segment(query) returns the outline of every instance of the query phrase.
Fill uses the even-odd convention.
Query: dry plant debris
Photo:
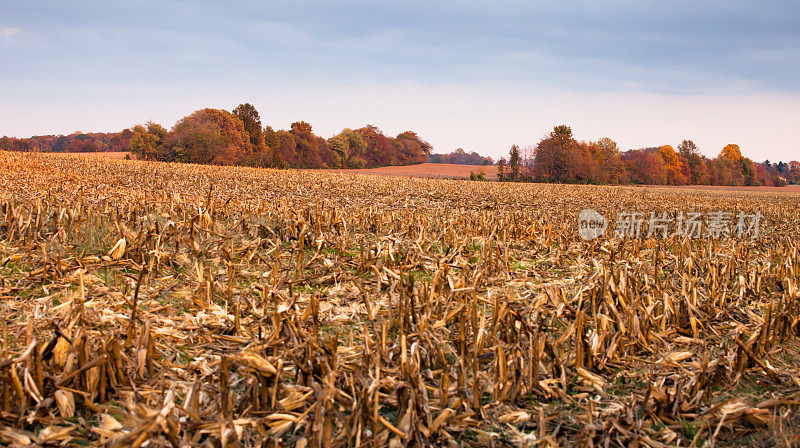
[[[798,446],[800,394],[800,278],[798,194],[526,184],[522,185],[71,158],[48,155],[0,153],[0,443],[15,446],[308,446],[720,446],[733,445]],[[576,228],[577,212],[589,206],[611,216],[621,210],[759,210],[764,216],[759,240],[659,239],[581,241]]]

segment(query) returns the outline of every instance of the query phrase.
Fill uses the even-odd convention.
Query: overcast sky
[[[577,138],[589,141],[611,136],[624,149],[679,143],[683,139],[693,139],[705,155],[714,156],[728,143],[739,143],[744,154],[758,161],[800,159],[800,146],[795,130],[800,127],[800,3],[792,1],[557,1],[333,1],[225,2],[113,1],[93,2],[0,0],[0,134],[22,137],[39,134],[118,130],[151,120],[170,127],[180,118],[203,106],[229,109],[249,101],[261,112],[262,122],[281,129],[300,119],[312,123],[316,134],[328,137],[344,128],[374,124],[392,135],[410,128],[432,143],[436,152],[448,152],[458,147],[496,157],[506,154],[511,144],[533,145],[557,124],[570,124]]]

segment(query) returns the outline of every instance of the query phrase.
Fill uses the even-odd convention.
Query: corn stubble
[[[45,155],[0,153],[0,443],[12,445],[175,446],[626,446],[718,446],[749,442],[796,447],[800,380],[800,312],[797,195],[609,187],[504,184],[67,158]],[[576,213],[588,205],[614,217],[618,211],[760,210],[764,217],[758,240],[705,239],[579,240]]]

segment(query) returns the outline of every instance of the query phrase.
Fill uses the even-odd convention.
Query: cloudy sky
[[[623,149],[679,143],[692,138],[706,155],[715,156],[726,143],[739,143],[743,153],[758,161],[800,159],[800,145],[794,131],[800,126],[800,2],[791,1],[560,1],[336,1],[218,2],[134,1],[96,2],[0,0],[0,134],[24,137],[36,134],[118,130],[150,119],[170,127],[177,119],[205,106],[230,109],[247,100],[260,110],[263,122],[282,129],[299,120],[311,122],[317,134],[328,137],[343,128],[374,124],[391,135],[411,128],[432,143],[438,153],[459,148],[497,157],[506,154],[511,144],[533,145],[557,124],[569,124],[579,139],[614,138]]]

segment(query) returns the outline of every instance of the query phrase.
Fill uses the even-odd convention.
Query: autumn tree
[[[728,144],[721,151],[719,156],[728,159],[732,161],[737,161],[743,157],[741,153],[740,148],[737,144]]]
[[[320,168],[324,166],[319,142],[313,132],[312,126],[308,123],[304,121],[291,123],[291,128],[289,132],[294,136],[295,144],[296,162],[298,167],[307,168]],[[323,138],[322,143],[326,143]],[[325,146],[324,150],[327,150],[327,146]]]
[[[403,147],[396,140],[384,135],[380,129],[372,125],[368,125],[355,131],[361,135],[366,145],[365,154],[365,158],[368,167],[401,165],[400,155],[400,151]]]
[[[157,123],[149,122],[145,125],[136,125],[131,131],[131,135],[128,145],[128,150],[140,159],[147,160],[165,160],[165,155],[163,146],[167,133],[166,129]]]
[[[133,136],[133,133],[131,129],[126,129],[122,131],[117,133],[116,133],[111,136],[109,140],[110,150],[118,152],[127,151],[129,146],[130,141]]]
[[[434,148],[414,131],[405,131],[394,137],[384,135],[377,127],[369,125],[357,130],[346,129],[329,140],[313,134],[313,127],[306,121],[296,121],[289,130],[275,130],[268,125],[262,129],[258,112],[250,103],[243,103],[231,112],[215,109],[199,110],[180,120],[169,132],[161,126],[150,123],[115,133],[88,133],[78,132],[68,135],[46,135],[24,138],[0,137],[0,149],[12,151],[72,151],[76,152],[122,150],[129,150],[140,158],[153,160],[258,166],[318,168],[335,167],[370,167],[424,163]]]
[[[715,183],[719,185],[724,185],[737,186],[746,184],[744,164],[745,165],[739,146],[735,144],[728,144],[722,150],[716,159],[714,160],[713,169]]]
[[[340,134],[330,138],[328,141],[328,145],[331,150],[337,155],[340,168],[346,168],[346,162],[349,156],[350,151],[349,142],[344,136]]]
[[[297,161],[297,154],[296,150],[297,146],[295,137],[292,133],[282,130],[276,131],[277,146],[273,150],[274,157],[273,155],[274,166],[279,167],[291,167],[298,166]]]
[[[234,114],[223,110],[207,108],[197,111],[178,121],[169,134],[166,144],[168,153],[173,160],[188,161],[196,163],[207,163],[223,165],[242,165],[251,163],[254,153],[249,134],[245,129],[242,121]]]
[[[665,182],[670,185],[684,185],[686,182],[683,175],[681,161],[677,154],[671,145],[665,145],[658,148],[658,153],[661,157],[663,161],[663,166]]]
[[[402,153],[401,162],[404,164],[418,164],[423,163],[426,161],[432,150],[432,146],[426,141],[421,138],[413,131],[405,131],[405,132],[398,134],[395,140],[402,145]]]
[[[638,184],[660,185],[666,183],[666,179],[663,158],[661,157],[657,148],[649,148],[626,151],[620,155],[625,166],[631,182]]]
[[[260,150],[264,143],[262,132],[260,116],[256,108],[249,103],[245,103],[239,105],[232,111],[242,122],[247,133],[248,133],[252,148],[256,151]]]
[[[756,168],[755,164],[751,159],[744,157],[740,160],[740,168],[742,172],[745,182],[745,186],[753,186],[757,185],[756,178]]]
[[[553,182],[587,182],[586,177],[589,171],[588,156],[588,147],[579,147],[577,142],[573,139],[571,127],[564,125],[555,126],[551,133],[537,144],[534,155],[534,179],[538,181]]]
[[[787,177],[788,181],[794,184],[800,184],[800,162],[796,161],[790,161],[788,164],[788,173]]]
[[[283,159],[280,148],[280,140],[276,131],[271,126],[267,125],[262,132],[266,152],[267,151],[269,155],[269,166],[279,168],[284,168],[286,165]]]
[[[689,176],[688,183],[696,185],[709,183],[709,178],[708,171],[704,157],[701,156],[697,147],[692,140],[683,140],[678,147],[679,154],[685,159],[689,169]]]
[[[102,151],[101,145],[95,140],[89,137],[85,138],[77,138],[73,140],[68,144],[67,149],[68,152],[95,152]],[[32,150],[35,146],[31,148]]]
[[[505,158],[501,158],[499,162],[498,163],[497,174],[498,172],[498,178],[501,182],[506,180],[506,163]]]
[[[7,151],[29,151],[31,146],[29,141],[22,139],[15,138],[4,136],[2,140],[0,140],[0,149]]]
[[[603,183],[619,184],[625,180],[625,168],[622,162],[620,152],[616,142],[609,138],[601,138],[595,144],[597,151],[599,161],[600,171],[599,181]]]
[[[344,168],[350,167],[357,168],[365,167],[365,163],[363,156],[367,145],[361,135],[348,128],[347,128],[328,140],[328,146],[339,158],[339,167]]]

